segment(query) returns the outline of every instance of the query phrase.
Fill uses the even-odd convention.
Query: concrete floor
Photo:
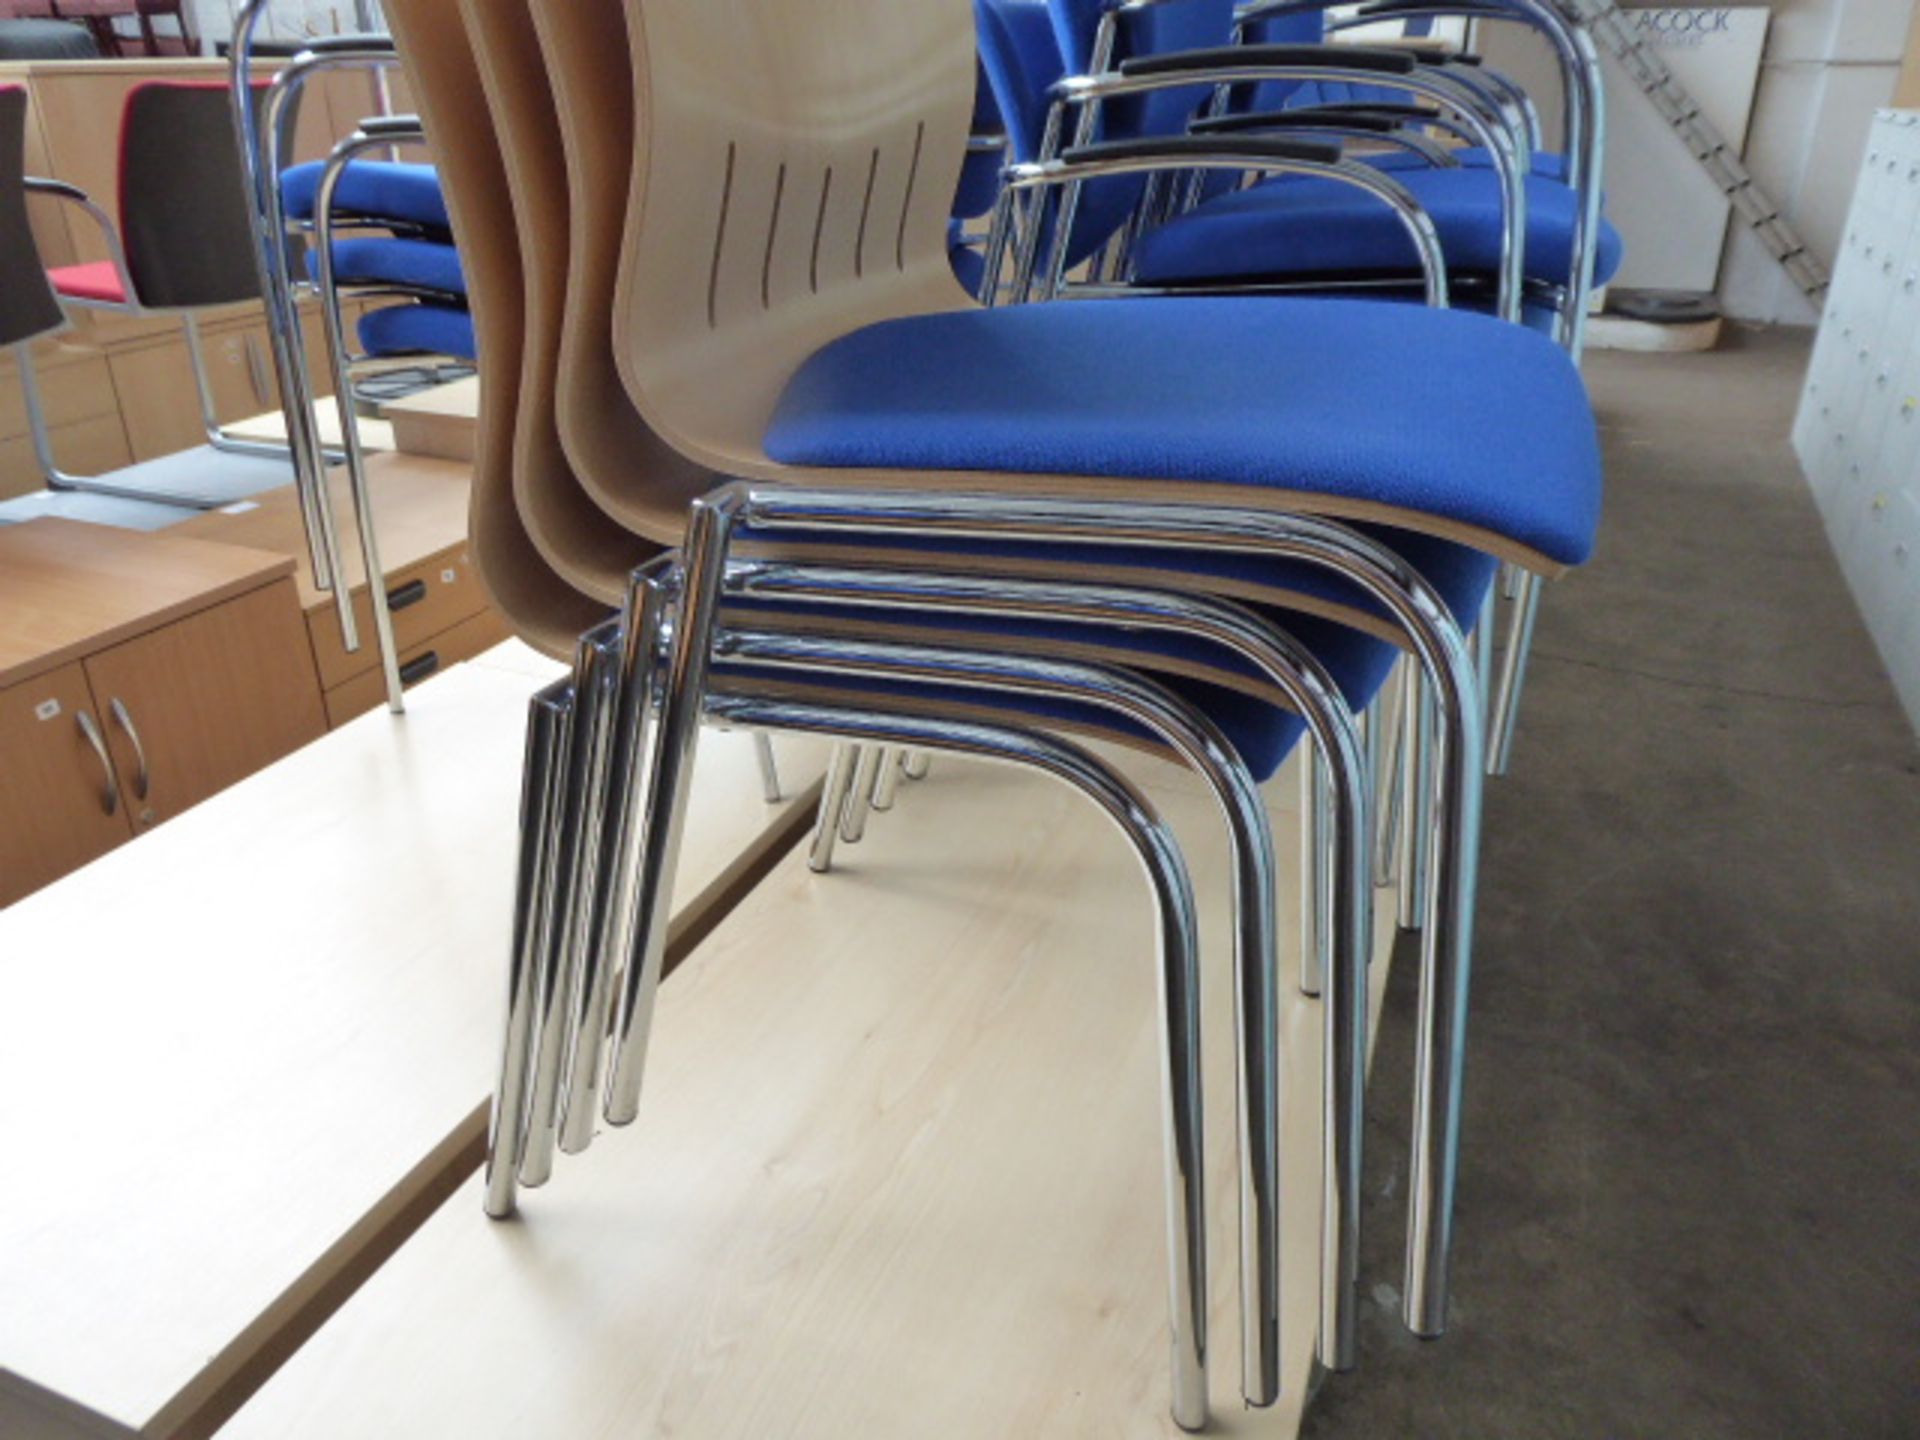
[[[1608,454],[1608,508],[1597,561],[1548,591],[1512,776],[1489,790],[1452,1333],[1438,1345],[1412,1341],[1397,1322],[1413,969],[1400,964],[1377,1062],[1367,1274],[1372,1284],[1358,1372],[1327,1382],[1303,1432],[1317,1440],[1555,1440],[1559,1438],[1920,1437],[1920,752],[1846,590],[1787,440],[1807,349],[1793,332],[1741,332],[1708,356],[1594,355],[1588,367]]]

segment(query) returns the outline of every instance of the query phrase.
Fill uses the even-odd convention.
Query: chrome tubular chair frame
[[[1391,550],[1337,523],[1317,518],[1226,506],[757,485],[746,488],[745,520],[757,530],[787,529],[1227,549],[1301,561],[1342,574],[1388,612],[1404,637],[1439,713],[1430,748],[1411,761],[1421,773],[1407,795],[1431,819],[1429,880],[1423,900],[1421,990],[1403,1319],[1417,1335],[1444,1333],[1458,1147],[1484,759],[1479,686],[1472,653],[1441,597]]]
[[[1057,158],[1065,107],[1078,107],[1076,144],[1084,144],[1097,123],[1099,104],[1105,100],[1172,89],[1269,81],[1356,80],[1429,99],[1454,114],[1492,158],[1501,189],[1503,224],[1499,261],[1499,314],[1516,322],[1521,319],[1520,300],[1523,291],[1526,224],[1525,197],[1516,150],[1520,140],[1509,130],[1504,114],[1484,114],[1478,96],[1437,75],[1356,72],[1333,65],[1264,65],[1251,61],[1218,68],[1183,70],[1176,73],[1133,75],[1115,72],[1070,77],[1058,83],[1043,140],[1040,162]],[[1056,254],[1059,232],[1069,228],[1077,199],[1069,192],[1056,225]],[[1032,272],[1024,253],[1015,280],[1015,295],[1028,294]],[[1037,244],[1040,217],[1037,207],[1027,220],[1028,245]],[[1352,179],[1343,172],[1335,178]],[[1230,155],[1230,145],[1220,147]]]
[[[1352,1366],[1352,1305],[1357,1283],[1366,1018],[1364,977],[1372,928],[1368,857],[1368,785],[1356,726],[1337,687],[1315,657],[1278,627],[1233,602],[1118,586],[737,560],[723,577],[728,595],[1010,618],[1044,617],[1205,637],[1251,662],[1306,722],[1329,799],[1317,853],[1308,866],[1328,895],[1328,923],[1306,929],[1312,950],[1301,962],[1316,978],[1327,976],[1324,1133],[1328,1150],[1322,1226],[1320,1355],[1328,1369]],[[1252,871],[1242,857],[1237,948],[1242,1039],[1243,1264],[1269,1250],[1276,1223],[1277,1117],[1263,1113],[1271,1099],[1275,980],[1248,960],[1275,951],[1253,928],[1273,907],[1272,879],[1256,891]],[[1258,1374],[1249,1366],[1246,1398],[1262,1406],[1277,1397],[1277,1273],[1246,1275],[1248,1335],[1245,1355],[1262,1358]],[[1075,694],[1094,704],[1111,704],[1118,681]],[[1029,665],[995,656],[974,661],[975,665]],[[1235,823],[1226,793],[1218,794],[1231,828]],[[1245,857],[1253,840],[1238,839],[1235,854]],[[724,654],[733,642],[724,633],[716,643]],[[1206,766],[1189,756],[1189,764],[1206,777]],[[1151,724],[1136,708],[1129,718]],[[1259,1056],[1261,1074],[1248,1067]],[[958,671],[946,679],[965,684]]]
[[[758,699],[747,693],[690,695],[665,689],[650,748],[655,759],[679,754],[690,762],[702,714],[745,726],[851,736],[864,744],[943,748],[1036,767],[1082,789],[1121,828],[1147,871],[1159,914],[1161,1008],[1165,1033],[1163,1096],[1166,1124],[1174,1412],[1181,1425],[1197,1429],[1206,1419],[1204,1189],[1196,928],[1190,884],[1175,840],[1136,791],[1076,747],[1023,730]],[[553,1124],[541,1107],[557,1098],[546,1077],[559,1071],[569,995],[585,992],[566,976],[564,905],[580,913],[579,894],[567,895],[569,865],[592,836],[595,817],[580,789],[595,765],[612,759],[600,738],[609,709],[609,687],[580,688],[578,679],[559,683],[536,697],[531,711],[508,1027],[489,1158],[488,1209],[498,1216],[512,1209],[514,1185],[542,1179],[538,1149]],[[638,865],[671,876],[676,833],[652,829],[662,787],[656,770],[644,800],[650,819]],[[657,638],[661,605],[643,594],[660,583],[643,573],[635,581],[637,649],[648,649],[648,625]],[[672,676],[705,628],[682,620],[663,669]],[[582,647],[608,656],[617,648],[597,631]],[[648,689],[653,667],[643,663],[625,677]],[[620,1031],[621,1046],[644,1040],[645,1024]],[[670,726],[676,704],[690,724],[683,734]],[[615,1074],[634,1073],[623,1050],[615,1055]],[[630,970],[623,988],[623,1019],[632,1014],[624,999],[635,979]],[[638,741],[638,734],[619,734],[615,742]]]

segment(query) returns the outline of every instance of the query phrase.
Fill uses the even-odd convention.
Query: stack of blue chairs
[[[357,232],[334,242],[335,280],[340,287],[366,288],[401,297],[402,303],[369,312],[358,323],[359,342],[370,356],[433,354],[473,361],[476,350],[464,276],[454,244],[438,176],[430,164],[356,159],[347,166],[334,194],[334,225]],[[281,193],[289,220],[312,221],[323,161],[290,167],[282,176]],[[309,274],[317,268],[309,256]]]

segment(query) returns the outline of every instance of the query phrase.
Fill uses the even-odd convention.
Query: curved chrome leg
[[[1375,698],[1369,713],[1367,765],[1373,803],[1372,876],[1376,888],[1393,883],[1396,860],[1394,844],[1397,838],[1399,793],[1397,763],[1399,731],[1393,706],[1404,679],[1406,665],[1404,661]]]
[[[716,642],[724,655],[756,665],[910,680],[1060,698],[1115,711],[1157,735],[1206,781],[1228,827],[1232,865],[1239,1087],[1243,1314],[1248,1398],[1268,1405],[1278,1396],[1280,1308],[1278,1018],[1275,974],[1276,861],[1266,812],[1253,777],[1217,727],[1193,706],[1147,678],[1115,666],[1059,662],[948,647],[866,642],[776,633],[728,631]]]
[[[613,1010],[615,976],[630,943],[633,915],[631,910],[641,808],[646,777],[643,764],[651,693],[665,600],[654,577],[666,568],[660,562],[642,569],[629,586],[623,624],[617,627],[617,651],[600,667],[614,691],[601,787],[610,804],[598,821],[596,883],[586,906],[587,930],[582,942],[580,981],[559,1148],[576,1154],[589,1147],[600,1115],[605,1078],[605,1042]]]
[[[1052,541],[1087,539],[1231,550],[1294,559],[1341,574],[1386,608],[1398,623],[1431,686],[1439,715],[1432,767],[1442,828],[1427,889],[1431,911],[1422,930],[1422,1021],[1410,1191],[1405,1321],[1417,1334],[1437,1335],[1444,1329],[1474,918],[1484,758],[1480,691],[1465,642],[1439,594],[1388,548],[1333,521],[1246,508],[1053,497],[980,496],[926,491],[839,490],[794,486],[753,488],[748,499],[756,526],[823,531],[1007,537]],[[1352,1331],[1330,1338],[1323,1318],[1322,1346],[1350,1365]],[[1364,1040],[1364,1003],[1357,1021]]]
[[[844,802],[840,822],[840,840],[847,844],[858,844],[864,837],[870,801],[883,752],[880,747],[857,747],[857,760],[851,785]]]
[[[1498,776],[1508,772],[1517,717],[1541,595],[1541,579],[1536,575],[1526,571],[1521,575],[1510,618],[1508,637],[1489,729],[1489,773]]]
[[[522,1185],[536,1188],[551,1177],[568,1063],[585,998],[592,919],[600,882],[600,862],[606,813],[606,784],[620,666],[621,635],[618,622],[610,622],[581,638],[576,652],[570,717],[566,728],[562,791],[555,813],[545,934],[546,961],[536,1002],[535,1054],[519,1177]]]
[[[672,885],[683,830],[685,805],[700,728],[700,703],[705,690],[724,559],[739,507],[737,497],[725,491],[693,501],[684,549],[678,622],[664,664],[660,708],[649,745],[647,792],[638,829],[632,900],[633,924],[615,1019],[615,1040],[605,1113],[610,1124],[627,1124],[636,1118],[649,1029],[666,945]]]
[[[833,746],[815,822],[809,854],[809,868],[816,873],[825,874],[831,870],[834,850],[838,839],[842,814],[853,783],[858,747],[845,742],[836,742]]]
[[[495,1090],[485,1173],[485,1213],[496,1219],[513,1214],[527,1112],[530,1067],[536,1031],[536,999],[543,982],[550,854],[565,765],[565,743],[572,682],[560,680],[539,693],[530,701],[521,803],[519,846],[509,972],[507,1016],[500,1071]]]
[[[1084,751],[1060,741],[995,727],[879,715],[854,710],[715,695],[708,700],[708,712],[737,724],[860,737],[861,743],[936,747],[1035,767],[1068,783],[1099,805],[1131,844],[1153,891],[1157,915],[1159,1001],[1163,1028],[1162,1070],[1171,1334],[1172,1414],[1180,1428],[1197,1431],[1207,1423],[1207,1344],[1204,1155],[1197,932],[1191,888],[1177,843],[1143,796]]]
[[[1231,602],[1113,586],[742,561],[728,570],[729,593],[852,604],[1018,616],[1044,615],[1136,629],[1158,629],[1202,636],[1237,652],[1255,665],[1305,718],[1324,764],[1334,767],[1335,812],[1325,832],[1335,847],[1339,924],[1332,927],[1331,1000],[1325,1007],[1327,1066],[1325,1131],[1329,1148],[1323,1230],[1321,1350],[1329,1366],[1351,1366],[1354,1329],[1353,1300],[1357,1282],[1361,1128],[1364,1094],[1366,937],[1371,933],[1371,891],[1367,884],[1367,793],[1359,743],[1342,695],[1318,660],[1270,622]],[[1277,1308],[1259,1340],[1250,1338],[1244,1353],[1261,1361],[1243,1387],[1253,1404],[1270,1404],[1278,1388]],[[1262,979],[1263,992],[1249,1000],[1242,1018],[1263,1014],[1274,1001],[1273,983]],[[1250,1282],[1247,1293],[1263,1297],[1270,1292]],[[1250,1035],[1243,1053],[1262,1053]],[[1263,1086],[1249,1080],[1248,1093],[1265,1094]],[[1256,1130],[1277,1146],[1277,1131]]]
[[[776,758],[771,739],[763,732],[755,732],[752,737],[762,784],[764,801],[768,804],[779,804],[783,797]]]
[[[893,809],[903,761],[903,752],[894,747],[886,747],[881,753],[870,802],[871,808],[881,813]]]

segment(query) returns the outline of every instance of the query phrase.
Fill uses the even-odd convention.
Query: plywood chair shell
[[[628,529],[661,543],[677,543],[684,529],[687,504],[716,484],[715,477],[654,434],[628,399],[613,352],[612,318],[633,159],[633,81],[624,14],[616,0],[530,7],[553,97],[565,161],[569,234],[566,299],[555,395],[556,420],[564,450],[583,486]]]
[[[578,587],[611,604],[621,600],[630,571],[658,549],[625,530],[580,482],[561,445],[554,409],[554,390],[567,290],[568,214],[558,127],[529,10],[521,0],[462,0],[460,11],[492,120],[506,178],[511,231],[519,242],[524,316],[521,376],[514,430],[514,495],[530,535],[547,559]]]
[[[411,91],[443,181],[451,222],[468,280],[479,353],[480,397],[473,469],[469,537],[478,571],[494,602],[522,638],[550,655],[568,656],[577,636],[604,616],[606,606],[569,583],[536,549],[512,497],[513,425],[520,385],[523,322],[518,248],[513,242],[504,174],[473,55],[466,41],[457,0],[391,0],[383,7],[397,42]]]

